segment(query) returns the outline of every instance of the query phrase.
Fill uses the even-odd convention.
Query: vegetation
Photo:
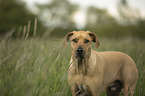
[[[54,39],[48,40],[50,39],[45,39],[31,38],[26,40],[20,39],[18,39],[4,38],[0,40],[0,92],[0,96],[70,96],[70,92],[67,81],[67,73],[69,65],[69,62],[71,54],[70,49],[70,45],[68,44],[67,48],[64,49],[62,44],[63,40],[61,39]],[[135,91],[135,96],[144,96],[145,94],[144,89],[145,91],[145,76],[144,78],[145,70],[145,59],[144,61],[145,56],[144,45],[145,41],[143,39],[143,41],[139,39],[130,37],[130,38],[113,39],[103,38],[99,38],[100,44],[101,42],[100,48],[96,49],[94,43],[93,45],[93,49],[98,51],[120,51],[126,53],[132,57],[136,63],[139,73],[138,82]],[[100,96],[105,96],[104,93]]]
[[[18,34],[22,36],[22,29],[23,31],[24,27],[29,27],[25,25],[28,25],[28,22],[30,22],[30,25],[33,26],[34,26],[34,21],[36,17],[37,19],[37,16],[30,12],[26,7],[24,3],[25,2],[23,2],[19,0],[0,0],[0,15],[1,13],[0,18],[0,35],[2,36],[7,33],[12,31],[13,32],[13,36],[16,37],[17,33]],[[39,19],[38,17],[37,22],[38,22],[37,25],[37,34],[39,34],[43,32],[44,32],[45,27],[44,27],[42,23]],[[30,35],[34,34],[32,33],[34,29],[30,27]]]

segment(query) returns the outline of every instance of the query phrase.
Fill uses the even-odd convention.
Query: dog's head
[[[83,59],[89,56],[90,56],[91,48],[91,43],[93,42],[95,43],[97,48],[98,48],[99,44],[100,44],[97,38],[97,37],[94,33],[87,31],[74,31],[69,33],[68,33],[65,38],[64,45],[65,47],[67,42],[67,41],[71,41],[72,54],[76,57],[74,58],[81,58]]]

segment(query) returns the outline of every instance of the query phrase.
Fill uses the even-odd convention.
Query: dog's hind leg
[[[133,96],[135,88],[136,88],[137,80],[135,80],[130,84],[129,88],[129,92],[130,96]]]
[[[124,96],[128,96],[128,85],[126,84],[124,84]]]
[[[136,84],[130,87],[129,88],[129,92],[130,96],[133,96]]]
[[[131,90],[129,89],[130,96],[133,96],[134,92],[134,90]]]

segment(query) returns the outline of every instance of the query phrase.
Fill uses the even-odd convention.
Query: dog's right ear
[[[69,32],[65,37],[65,39],[63,43],[64,47],[66,47],[67,43],[72,35],[75,33],[73,32]]]

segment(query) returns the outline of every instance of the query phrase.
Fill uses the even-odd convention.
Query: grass
[[[70,49],[70,45],[68,44],[67,48],[64,49],[62,43],[63,39],[47,39],[29,38],[26,40],[20,39],[2,38],[4,39],[0,39],[0,96],[71,96],[67,81],[67,72],[69,65],[69,61],[71,54]],[[113,39],[103,38],[99,38],[100,44],[100,48],[96,49],[93,43],[92,48],[99,51],[120,51],[126,53],[133,58],[136,63],[139,72],[139,76],[137,85],[135,91],[135,96],[145,96],[145,76],[144,78],[145,72],[145,49],[144,51],[145,45],[145,40],[141,40],[136,38],[131,37],[127,38]],[[104,92],[103,94],[100,96],[104,96]]]

